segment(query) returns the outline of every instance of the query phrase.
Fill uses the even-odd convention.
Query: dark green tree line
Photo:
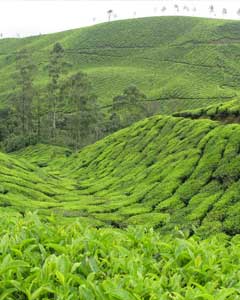
[[[102,117],[97,103],[97,97],[92,91],[92,85],[87,75],[83,72],[79,72],[69,78],[65,83],[63,89],[65,96],[69,99],[68,101],[73,111],[68,117],[68,128],[70,132],[74,146],[76,149],[84,145],[88,141],[93,141],[97,139],[99,134],[98,130],[101,126],[101,121]]]
[[[0,144],[8,151],[13,151],[32,144],[41,142],[55,144],[72,147],[76,150],[99,139],[108,134],[125,127],[149,115],[146,105],[146,95],[139,90],[136,86],[131,85],[124,89],[121,94],[113,98],[112,105],[110,111],[105,116],[98,104],[97,96],[93,91],[92,83],[88,75],[80,71],[63,80],[63,75],[66,63],[65,58],[65,51],[60,43],[54,44],[49,56],[49,61],[47,65],[48,77],[48,83],[47,88],[39,90],[35,88],[34,82],[37,69],[30,50],[24,49],[17,53],[16,58],[16,91],[12,100],[12,104],[11,109],[0,110],[0,118],[2,121],[0,128]]]
[[[109,124],[111,133],[121,128],[126,127],[139,120],[149,115],[145,102],[146,100],[146,95],[142,92],[134,85],[131,85],[124,89],[122,94],[117,96],[113,98],[112,106],[110,112],[110,120]]]

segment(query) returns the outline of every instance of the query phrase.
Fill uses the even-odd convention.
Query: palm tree
[[[174,7],[175,8],[178,13],[179,11],[179,5],[175,4]]]
[[[209,12],[212,13],[214,12],[214,7],[215,6],[211,5],[209,7]]]
[[[222,14],[225,15],[227,14],[227,9],[225,8],[222,9]]]
[[[165,12],[166,11],[166,7],[164,5],[161,9],[161,12]]]
[[[108,22],[110,22],[112,13],[113,13],[113,10],[111,9],[107,11],[108,17]]]

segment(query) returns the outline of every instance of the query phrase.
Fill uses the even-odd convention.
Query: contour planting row
[[[131,224],[142,224],[168,230],[176,226],[190,228],[194,226],[204,232],[213,231],[224,231],[231,234],[238,233],[240,229],[239,221],[237,217],[239,213],[240,135],[240,125],[224,125],[208,120],[192,120],[179,118],[156,116],[137,123],[85,148],[78,153],[67,156],[59,156],[46,160],[46,166],[43,171],[56,177],[60,184],[71,185],[71,189],[53,197],[60,203],[58,212],[67,217],[80,217],[93,218],[101,222],[118,226],[125,226]],[[38,153],[37,157],[41,159],[41,150],[44,154],[44,145],[39,153],[36,146],[22,152],[20,157],[32,157],[34,152]]]

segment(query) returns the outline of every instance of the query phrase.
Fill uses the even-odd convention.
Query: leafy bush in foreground
[[[61,225],[51,217],[47,222],[41,221],[36,214],[27,215],[24,219],[17,216],[2,215],[0,226],[1,230],[0,251],[0,299],[32,300],[37,299],[58,299],[67,300],[82,299],[91,300],[95,299],[114,300],[150,299],[201,300],[205,299],[230,300],[240,299],[240,276],[239,272],[240,254],[240,240],[237,235],[230,241],[225,235],[221,235],[202,240],[196,237],[187,238],[181,237],[177,238],[162,236],[150,229],[146,230],[142,227],[131,227],[124,231],[110,228],[101,229],[89,228],[84,227],[78,222],[67,225]]]

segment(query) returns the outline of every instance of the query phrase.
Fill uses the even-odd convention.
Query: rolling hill
[[[84,28],[54,34],[18,39],[0,39],[0,101],[1,107],[8,105],[8,100],[16,87],[14,81],[16,52],[23,48],[32,49],[34,59],[38,65],[37,86],[41,92],[47,84],[47,64],[50,50],[55,42],[60,42],[65,49],[67,66],[65,78],[76,72],[80,69],[88,73],[93,82],[95,91],[98,95],[101,106],[106,108],[111,102],[112,97],[122,92],[123,88],[131,84],[135,84],[148,95],[149,105],[153,107],[154,111],[162,114],[202,107],[212,104],[231,100],[238,95],[239,87],[239,73],[240,65],[238,61],[240,42],[240,23],[236,21],[217,20],[186,17],[155,17],[111,22]],[[72,108],[66,103],[61,109],[71,113]]]
[[[156,17],[112,22],[55,34],[19,39],[0,39],[0,115],[9,104],[9,100],[15,92],[15,58],[17,51],[23,48],[30,48],[38,65],[37,85],[41,95],[47,83],[47,64],[49,52],[55,42],[60,42],[65,48],[67,67],[64,79],[80,70],[87,72],[92,79],[102,108],[108,108],[113,97],[129,84],[134,83],[148,96],[147,101],[157,115],[142,120],[76,152],[67,148],[46,144],[33,145],[10,154],[0,152],[0,300],[42,300],[46,299],[71,300],[194,300],[240,300],[239,270],[240,258],[240,132],[239,71],[240,23],[236,21],[214,20],[183,17]],[[60,109],[67,113],[72,113],[72,108],[67,102]]]
[[[158,115],[141,121],[75,153],[65,148],[47,145],[32,146],[12,154],[0,153],[0,282],[0,299],[19,300],[53,299],[116,300],[158,299],[171,300],[214,299],[239,300],[239,235],[240,229],[239,212],[240,125],[228,124],[205,119],[194,120],[190,118],[163,116]]]
[[[220,123],[205,119],[195,120],[162,116],[155,116],[139,122],[83,149],[78,153],[72,154],[64,148],[57,148],[46,145],[32,146],[13,155],[2,154],[1,185],[1,206],[11,211],[25,211],[38,209],[41,214],[47,215],[51,212],[69,219],[80,218],[85,222],[101,226],[107,224],[119,227],[124,227],[130,224],[152,226],[168,232],[176,226],[191,230],[194,226],[204,233],[225,232],[231,235],[240,232],[239,215],[239,158],[240,128],[238,124],[223,125]]]

